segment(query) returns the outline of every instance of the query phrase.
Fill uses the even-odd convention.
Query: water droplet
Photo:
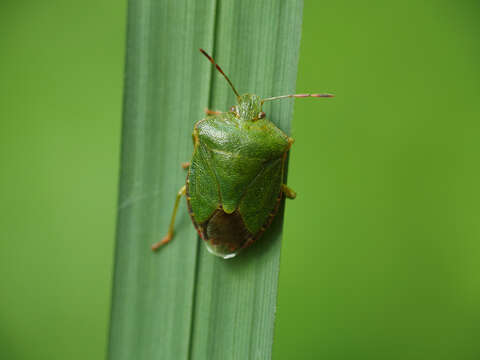
[[[229,259],[234,257],[239,253],[239,249],[233,250],[233,251],[228,249],[224,246],[221,244],[213,245],[212,243],[204,241],[206,247],[209,252],[214,255],[220,257],[224,259]]]

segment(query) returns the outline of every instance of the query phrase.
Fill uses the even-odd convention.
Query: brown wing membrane
[[[246,228],[243,220],[239,213],[236,211],[231,214],[227,214],[222,210],[218,209],[206,223],[199,225],[202,237],[205,241],[208,250],[214,254],[225,258],[229,258],[235,256],[253,236]]]

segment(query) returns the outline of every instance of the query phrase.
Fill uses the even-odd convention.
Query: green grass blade
[[[234,259],[227,261],[211,256],[202,246],[199,252],[192,349],[192,359],[267,359],[271,357],[279,265],[282,214],[280,214],[260,241]],[[298,1],[262,1],[251,0],[239,2],[218,2],[214,54],[217,61],[227,73],[240,93],[255,93],[264,97],[294,93],[301,25],[302,3]],[[264,106],[267,116],[285,131],[289,132],[294,101],[279,101]],[[212,108],[227,109],[235,102],[234,95],[222,77],[214,73]]]
[[[199,46],[212,47],[215,1],[177,1],[131,0],[128,9],[127,55],[121,171],[113,297],[109,352],[110,359],[184,359],[188,357],[197,246],[195,231],[188,218],[184,201],[180,205],[175,242],[156,253],[151,253],[150,244],[160,239],[166,232],[176,193],[185,181],[185,172],[179,165],[190,158],[192,153],[191,134],[193,121],[200,117],[208,101],[211,67],[198,51]]]
[[[114,284],[109,355],[109,359],[267,359],[271,357],[279,264],[282,217],[281,213],[260,242],[235,259],[223,260],[208,254],[197,238],[182,199],[176,224],[176,234],[173,242],[155,254],[150,253],[149,246],[166,232],[176,192],[184,183],[185,173],[180,167],[181,162],[189,160],[192,151],[191,134],[194,122],[201,118],[203,108],[228,109],[234,102],[233,94],[225,81],[198,51],[200,46],[212,53],[241,93],[250,92],[264,97],[294,92],[300,37],[302,2],[276,0],[260,1],[176,1],[130,0],[129,11],[123,141]],[[265,105],[267,116],[288,133],[294,101],[288,100]]]

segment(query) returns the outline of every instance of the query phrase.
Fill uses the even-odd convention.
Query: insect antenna
[[[223,71],[218,64],[216,64],[213,58],[204,50],[200,48],[200,52],[208,58],[209,60],[225,78],[229,84],[236,95],[238,97],[240,97],[239,93],[238,93],[233,84],[228,77]]]
[[[307,97],[326,98],[330,98],[335,96],[332,94],[324,93],[326,94],[293,94],[280,96],[263,99],[262,102],[263,102],[280,99],[289,98],[303,98]]]

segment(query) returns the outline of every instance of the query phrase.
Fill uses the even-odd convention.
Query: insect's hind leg
[[[186,194],[186,186],[184,185],[178,192],[177,194],[173,212],[167,235],[161,240],[159,242],[155,243],[150,248],[154,251],[171,241],[173,237],[175,219],[181,197]]]
[[[287,186],[288,185],[283,184],[282,187],[282,191],[285,195],[287,198],[291,199],[295,199],[297,195],[295,191]]]

